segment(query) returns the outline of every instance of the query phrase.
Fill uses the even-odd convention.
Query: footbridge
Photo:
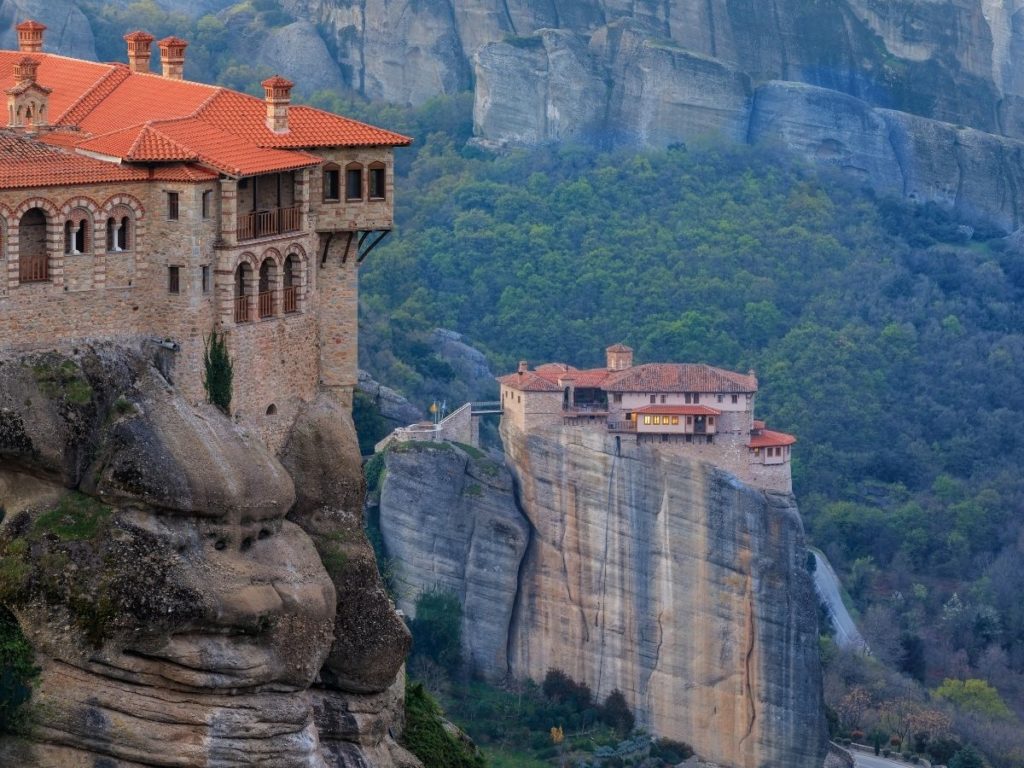
[[[485,416],[503,414],[500,401],[466,402],[442,420],[435,422],[423,422],[396,429],[375,446],[375,452],[380,452],[394,442],[420,441],[435,442],[449,441],[467,444],[478,448],[480,444],[479,431],[480,419]]]

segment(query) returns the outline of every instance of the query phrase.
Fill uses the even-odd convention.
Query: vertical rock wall
[[[777,766],[819,768],[824,757],[825,741],[815,606],[799,515],[792,496],[753,490],[713,467],[624,439],[616,452],[615,438],[581,431],[522,434],[506,423],[502,432],[509,461],[518,482],[521,506],[535,530],[524,565],[510,643],[512,672],[539,680],[552,666],[590,684],[601,698],[616,688],[622,690],[644,724],[655,733],[690,742],[704,758],[739,768]]]

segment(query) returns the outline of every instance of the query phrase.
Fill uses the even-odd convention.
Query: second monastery
[[[789,493],[792,488],[790,459],[794,436],[766,429],[763,421],[754,420],[754,402],[758,387],[756,377],[701,364],[658,363],[633,365],[633,350],[619,343],[606,349],[606,367],[581,370],[563,363],[547,363],[532,370],[523,361],[517,372],[499,378],[503,416],[514,428],[526,433],[542,430],[592,430],[613,436],[618,447],[624,440],[657,445],[659,449],[679,452],[722,467],[750,485]]]

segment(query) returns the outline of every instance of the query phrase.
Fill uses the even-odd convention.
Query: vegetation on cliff
[[[989,680],[1018,717],[1024,710],[1024,576],[1017,567],[1024,489],[1016,464],[1024,397],[1016,372],[1024,368],[1024,319],[1016,309],[1024,300],[1024,264],[1017,241],[960,225],[937,208],[878,198],[846,180],[813,171],[773,149],[678,148],[643,154],[600,154],[569,148],[489,156],[465,145],[469,122],[458,120],[465,103],[451,98],[414,113],[383,108],[390,125],[416,136],[416,148],[400,160],[398,236],[375,252],[362,271],[361,362],[380,379],[412,396],[442,387],[444,375],[425,342],[434,327],[454,328],[487,353],[495,370],[511,370],[518,359],[599,365],[605,345],[619,340],[634,346],[639,360],[691,360],[758,372],[763,387],[758,407],[774,425],[800,436],[793,472],[808,531],[842,573],[878,658],[934,689],[946,678]],[[330,105],[377,120],[370,108],[337,102]]]

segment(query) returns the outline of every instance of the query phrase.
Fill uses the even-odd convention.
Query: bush
[[[635,718],[630,710],[623,694],[619,689],[614,689],[608,696],[601,708],[600,713],[601,720],[621,734],[628,734],[633,728],[635,724]]]
[[[882,748],[882,752],[883,756],[888,758],[891,754],[891,749],[887,747],[883,749]]]
[[[651,757],[658,758],[671,765],[675,765],[686,760],[694,755],[694,751],[690,745],[684,742],[680,742],[669,739],[660,738],[652,744],[651,753]]]
[[[978,752],[971,746],[969,745],[964,747],[955,754],[949,763],[949,768],[984,768],[984,762]]]
[[[34,663],[34,655],[33,650],[24,636],[16,619],[6,608],[0,606],[0,734],[11,732],[18,729],[24,718],[23,706],[31,698],[32,684],[40,672]]]
[[[461,664],[462,656],[461,635],[462,611],[460,600],[452,593],[435,587],[420,594],[415,601],[415,618],[410,621],[409,625],[413,638],[413,655],[427,658],[433,661],[450,674],[455,673]]]
[[[204,386],[209,402],[216,406],[226,414],[230,414],[230,407],[232,396],[233,366],[228,353],[225,334],[214,331],[206,341],[204,360],[205,373]]]
[[[486,768],[486,762],[478,750],[470,744],[448,733],[442,722],[442,713],[438,705],[420,683],[408,683],[406,689],[405,705],[406,713],[406,727],[401,740],[403,745],[426,765],[432,768]]]
[[[589,686],[584,683],[578,683],[560,670],[552,668],[548,670],[542,685],[542,689],[546,697],[555,702],[567,704],[577,713],[590,709],[593,705],[593,695]]]

